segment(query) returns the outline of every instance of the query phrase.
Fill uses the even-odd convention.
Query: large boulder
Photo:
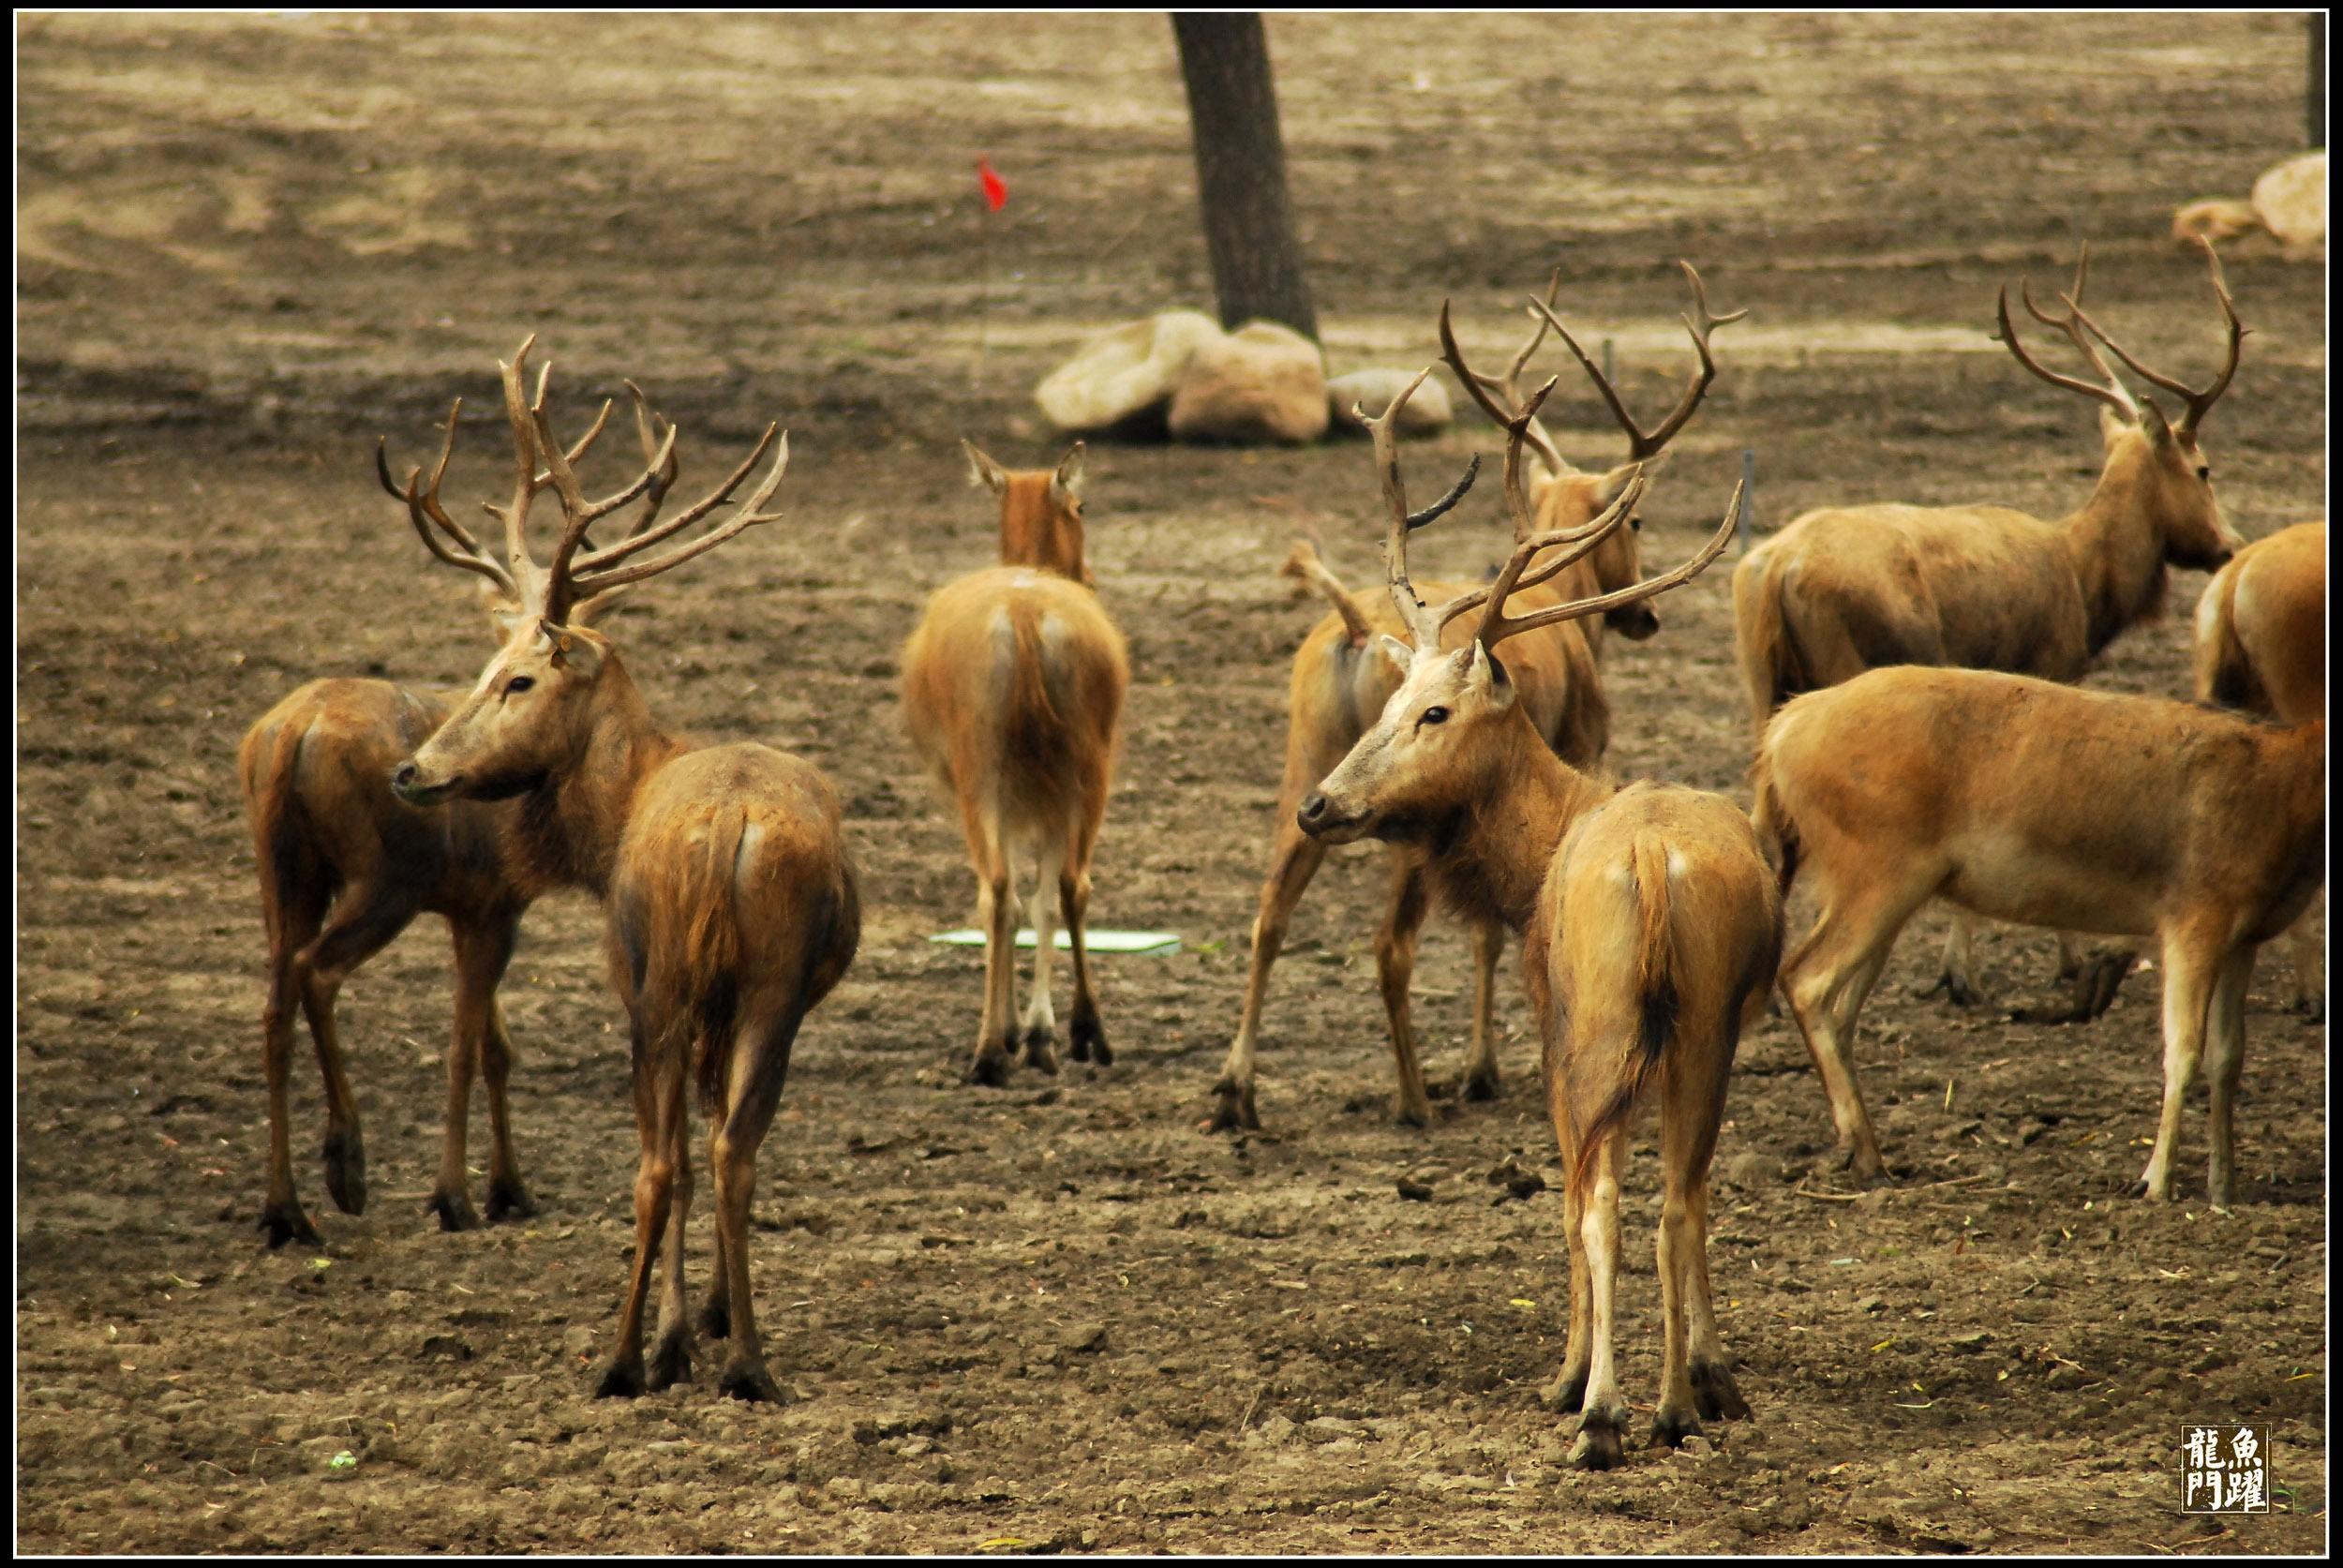
[[[1324,434],[1329,419],[1322,355],[1315,343],[1287,326],[1254,321],[1217,341],[1199,346],[1180,379],[1170,408],[1169,426],[1172,438],[1184,441],[1306,443]]]
[[[2327,227],[2327,153],[2322,149],[2294,157],[2267,171],[2256,183],[2251,193],[2253,209],[2265,227],[2291,251],[2324,246]]]
[[[1353,412],[1354,405],[1363,409],[1366,418],[1380,418],[1391,402],[1408,384],[1415,373],[1397,369],[1365,369],[1347,374],[1327,382],[1327,400],[1333,424],[1337,429],[1364,432],[1366,426]],[[1441,380],[1428,376],[1409,400],[1397,426],[1402,435],[1425,434],[1445,429],[1453,421],[1453,408]]]
[[[1098,431],[1159,411],[1170,401],[1196,350],[1227,336],[1216,321],[1199,311],[1174,310],[1110,330],[1094,337],[1036,388],[1035,398],[1045,416],[1060,430],[1070,432]]]

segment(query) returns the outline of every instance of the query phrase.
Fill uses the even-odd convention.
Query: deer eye
[[[1639,515],[1630,516],[1629,525],[1631,531],[1640,532],[1643,521]]]
[[[2201,481],[2209,483],[2211,474],[2210,465],[2200,465],[2196,470],[2198,478]]]
[[[1426,709],[1420,718],[1419,724],[1438,724],[1446,722],[1450,715],[1447,708],[1435,706]]]
[[[522,676],[515,676],[509,680],[504,690],[504,694],[508,696],[524,693],[533,688],[535,683],[532,678]]]

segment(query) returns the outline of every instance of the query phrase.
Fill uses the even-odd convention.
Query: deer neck
[[[2112,455],[2089,501],[2064,523],[2066,542],[2084,602],[2089,650],[2096,655],[2130,625],[2154,613],[2163,602],[2168,576],[2162,545],[2139,454],[2120,449]]]
[[[1610,792],[1608,787],[1570,768],[1553,754],[1518,705],[1504,728],[1500,763],[1488,776],[1492,786],[1463,807],[1432,836],[1429,868],[1434,886],[1445,903],[1466,916],[1496,918],[1516,932],[1524,930],[1535,912],[1549,863],[1566,832],[1578,816]]]
[[[519,826],[523,858],[538,880],[548,886],[578,887],[605,897],[619,842],[641,787],[665,763],[687,749],[685,743],[659,727],[614,650],[606,657],[570,765],[526,798]]]

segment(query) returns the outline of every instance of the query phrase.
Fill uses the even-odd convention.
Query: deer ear
[[[1385,633],[1375,637],[1372,643],[1375,651],[1394,667],[1395,671],[1404,677],[1412,663],[1413,651],[1407,644]]]
[[[577,603],[570,610],[567,622],[574,627],[590,626],[624,599],[631,590],[631,585],[622,584],[605,590]]]
[[[1622,465],[1606,472],[1603,477],[1597,502],[1597,510],[1606,509],[1616,501],[1636,476],[1639,470],[1647,480],[1663,470],[1670,459],[1672,452],[1664,450],[1649,457]]]
[[[1503,665],[1477,637],[1471,642],[1469,678],[1474,688],[1485,693],[1494,708],[1500,709],[1510,707],[1516,699],[1517,693]]]
[[[1084,472],[1085,448],[1082,442],[1077,441],[1067,454],[1053,474],[1052,490],[1060,500],[1079,499]]]
[[[2172,431],[2152,398],[2142,396],[2140,400],[2142,411],[2139,428],[2149,438],[2152,446],[2159,450],[2174,445],[2175,438]]]
[[[2110,406],[2102,404],[2099,409],[2099,421],[2104,451],[2112,452],[2120,439],[2139,428]]]
[[[996,462],[971,442],[963,439],[961,443],[971,467],[972,484],[981,485],[989,488],[997,496],[1006,490],[1008,475]]]
[[[528,624],[530,618],[519,604],[494,583],[483,580],[478,588],[484,611],[489,618],[500,647],[511,642]]]

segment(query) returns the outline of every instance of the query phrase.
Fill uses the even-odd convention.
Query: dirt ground
[[[1298,522],[1353,581],[1372,582],[1376,496],[1363,446],[1296,452],[1095,447],[1091,559],[1137,671],[1094,921],[1178,931],[1182,949],[1100,961],[1112,1068],[962,1087],[981,955],[923,940],[966,921],[974,889],[948,817],[930,799],[900,739],[897,647],[926,592],[990,558],[991,520],[954,439],[965,432],[1013,462],[1054,456],[1028,389],[1087,330],[1151,308],[1210,305],[1169,28],[1159,17],[19,17],[18,1516],[19,1546],[38,1550],[2317,1550],[2326,1533],[2325,1032],[2277,1007],[2280,954],[2257,977],[2240,1117],[2242,1203],[2204,1204],[2202,1092],[2186,1122],[2178,1202],[2122,1198],[2152,1131],[2159,1079],[2156,982],[2147,975],[2087,1028],[1915,1001],[1942,917],[1924,915],[1898,950],[1857,1054],[1897,1181],[1853,1195],[1829,1160],[1825,1106],[1784,1021],[1745,1041],[1731,1097],[1712,1238],[1724,1331],[1755,1418],[1585,1476],[1542,1406],[1568,1301],[1560,1201],[1487,1174],[1509,1160],[1554,1174],[1510,957],[1503,973],[1507,1095],[1440,1105],[1428,1132],[1387,1114],[1390,1072],[1370,950],[1381,858],[1332,859],[1304,905],[1272,993],[1261,1108],[1268,1129],[1232,1141],[1201,1129],[1238,1012],[1291,653],[1313,614],[1274,570]],[[2300,138],[2301,31],[2295,17],[1280,17],[1270,25],[1306,246],[1335,369],[1425,363],[1444,295],[1470,347],[1510,342],[1519,297],[1560,260],[1566,309],[1615,341],[1631,397],[1673,397],[1683,369],[1675,257],[1694,259],[1720,306],[1722,379],[1652,496],[1648,559],[1687,552],[1754,451],[1762,524],[1828,500],[1992,499],[2059,515],[2082,502],[2097,441],[2084,403],[2026,378],[1988,337],[1994,286],[2096,251],[2095,298],[2149,360],[2201,377],[2216,351],[2203,270],[2163,237],[2176,203],[2241,193]],[[631,1249],[634,1136],[597,910],[574,894],[531,913],[504,992],[533,1219],[443,1235],[422,1209],[438,1152],[447,945],[433,921],[411,929],[342,998],[372,1156],[374,1202],[343,1215],[322,1190],[315,1072],[296,1058],[296,1174],[323,1247],[268,1251],[255,1229],[266,1149],[258,1023],[262,942],[232,752],[245,724],[307,678],[469,683],[488,648],[470,589],[431,563],[373,485],[370,443],[420,457],[450,396],[493,407],[493,362],[527,330],[581,418],[623,375],[643,380],[683,429],[686,486],[706,482],[779,418],[794,441],[790,518],[673,574],[609,623],[658,713],[709,739],[758,738],[817,760],[841,784],[867,924],[858,961],[804,1034],[780,1122],[765,1145],[754,1262],[782,1408],[741,1408],[700,1382],[629,1403],[590,1398]],[[2252,336],[2233,391],[2208,423],[2218,490],[2254,538],[2322,508],[2324,268],[2239,244],[2228,276]],[[1723,568],[1670,598],[1660,637],[1607,653],[1612,765],[1747,796]],[[2272,1427],[2275,1507],[2268,1516],[2200,1521],[2178,1511],[2181,1428],[2223,1418]],[[1625,1390],[1647,1419],[1657,1381],[1651,1157],[1631,1163],[1621,1293]],[[1470,1005],[1465,941],[1435,918],[1416,980],[1429,1068],[1453,1082]],[[2134,632],[2095,684],[2179,694],[2186,681],[2185,613]],[[2044,933],[1993,930],[1981,947],[1995,1001],[2047,984]],[[1446,572],[1480,572],[1502,528],[1485,498],[1426,549]],[[1584,384],[1565,374],[1565,449],[1615,463],[1620,443]],[[450,496],[498,493],[494,425],[468,423]],[[983,255],[972,161],[988,154],[1012,197]],[[1485,425],[1411,449],[1421,472],[1493,446]]]

